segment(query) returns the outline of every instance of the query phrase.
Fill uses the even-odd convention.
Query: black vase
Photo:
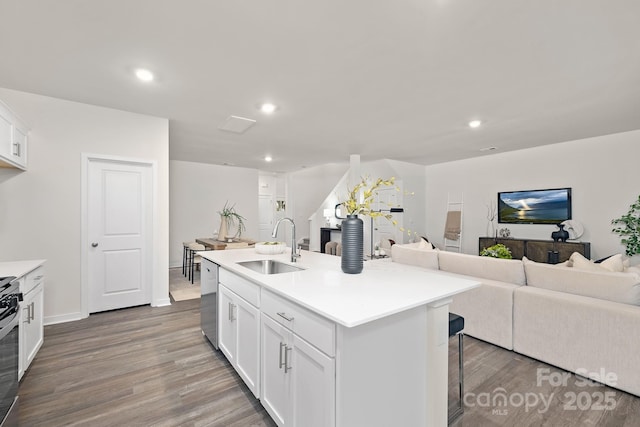
[[[342,245],[341,268],[344,273],[353,274],[361,273],[363,269],[363,221],[355,215],[348,215],[342,222],[341,232],[342,238]]]
[[[557,242],[557,241],[566,242],[566,241],[569,237],[569,235],[568,231],[564,230],[564,224],[556,224],[559,229],[558,231],[554,231],[551,236],[553,240]]]

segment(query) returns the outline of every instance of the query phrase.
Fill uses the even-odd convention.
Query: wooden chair
[[[191,253],[189,247],[190,243],[191,244],[196,242],[183,242],[183,255],[182,272],[185,277],[188,275],[188,271],[190,264],[190,257]]]
[[[204,245],[197,243],[193,242],[188,245],[188,248],[190,253],[189,262],[189,279],[193,285],[194,281],[194,270],[199,270],[202,259],[196,252],[201,251],[205,251],[206,249]]]

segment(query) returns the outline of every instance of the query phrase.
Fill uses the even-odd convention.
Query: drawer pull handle
[[[277,315],[281,317],[287,321],[290,322],[294,320],[294,317],[288,317],[285,312],[277,312]]]
[[[292,349],[291,347],[286,347],[285,345],[285,349],[284,353],[285,355],[284,368],[284,372],[285,374],[293,368],[290,366],[289,365],[289,351],[293,350]]]
[[[228,303],[229,307],[229,321],[234,321],[235,319],[233,311],[236,306],[236,305],[230,302]]]
[[[286,344],[281,342],[280,344],[279,353],[279,369],[283,368],[283,366],[284,366],[286,370],[286,361],[287,360],[283,361],[283,347],[285,350],[285,354],[286,352]]]

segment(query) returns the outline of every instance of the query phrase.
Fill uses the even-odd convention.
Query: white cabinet
[[[43,322],[44,268],[40,266],[19,279],[21,292],[23,293],[23,301],[21,304],[21,323],[19,331],[19,378],[21,378],[32,362],[43,343]]]
[[[0,101],[0,167],[5,167],[16,168],[25,170],[27,166],[27,141],[28,129],[20,119],[4,104]]]
[[[259,398],[260,384],[260,313],[257,305],[259,290],[258,286],[225,270],[221,269],[220,274],[218,317],[219,333],[219,347],[226,357],[255,396]],[[246,294],[256,305],[243,298],[241,294]]]
[[[334,331],[332,323],[313,314],[264,290],[262,295],[263,309],[261,317],[262,353],[261,375],[262,383],[261,401],[267,411],[279,426],[327,427],[335,425],[335,359],[319,350],[318,345],[324,345],[325,333],[330,333],[329,340],[333,343]],[[299,335],[298,331],[314,341],[309,342]],[[270,313],[275,313],[276,318],[272,318]]]

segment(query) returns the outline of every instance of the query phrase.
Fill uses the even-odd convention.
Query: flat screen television
[[[522,191],[498,192],[498,223],[524,224],[557,224],[572,218],[571,203],[571,188],[561,188],[557,189],[553,189]]]

